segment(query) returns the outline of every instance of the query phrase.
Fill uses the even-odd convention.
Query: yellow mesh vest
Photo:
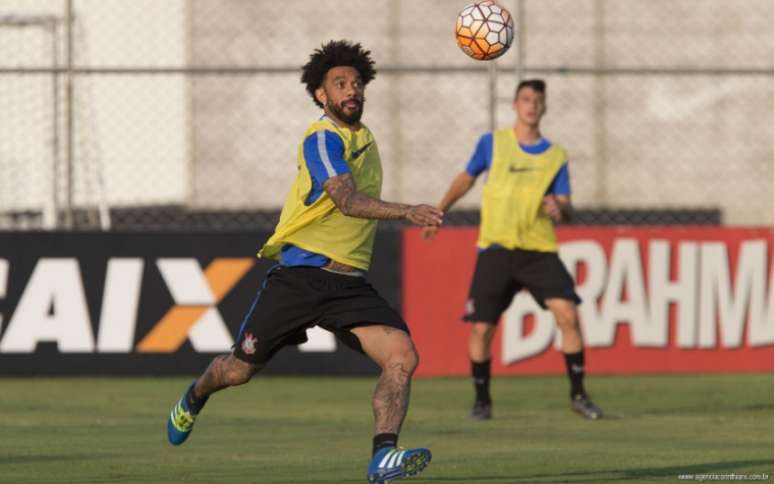
[[[554,143],[544,154],[532,155],[521,150],[512,128],[496,130],[493,136],[493,157],[487,180],[483,188],[480,231],[477,245],[482,249],[497,244],[509,249],[519,249],[546,252],[554,252],[558,250],[553,223],[542,211],[542,200],[552,181],[567,158],[566,152]]]
[[[312,188],[312,180],[304,156],[302,143],[298,151],[297,167],[298,174],[288,194],[277,226],[274,233],[258,253],[259,257],[278,259],[283,245],[289,244],[326,256],[335,261],[365,270],[369,268],[371,259],[376,228],[376,221],[346,216],[337,208],[327,192],[323,191],[322,195],[309,206],[304,203]],[[338,134],[343,141],[345,149],[344,157],[352,173],[357,190],[377,199],[381,196],[382,170],[377,146],[370,130],[364,124],[356,132],[338,127],[326,117],[310,125],[303,139],[320,130],[327,130]]]

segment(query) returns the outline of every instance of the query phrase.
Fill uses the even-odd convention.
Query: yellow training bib
[[[487,180],[483,188],[480,231],[477,246],[484,249],[495,243],[509,249],[519,249],[546,252],[554,252],[558,250],[553,222],[542,210],[542,201],[548,188],[567,158],[566,151],[554,143],[546,152],[535,155],[526,152],[520,147],[512,128],[496,130],[493,136],[493,157]]]
[[[312,188],[312,178],[306,163],[302,142],[299,148],[297,162],[298,174],[288,194],[277,226],[274,233],[259,252],[257,256],[278,260],[282,247],[288,243],[308,251],[323,255],[335,261],[365,270],[370,267],[377,222],[373,220],[345,216],[336,206],[325,190],[320,197],[307,206],[305,202]],[[338,127],[329,118],[325,117],[310,125],[303,139],[322,130],[333,132],[341,138],[345,147],[344,158],[352,173],[357,190],[375,198],[381,198],[382,168],[377,146],[370,130],[364,124],[356,131]]]

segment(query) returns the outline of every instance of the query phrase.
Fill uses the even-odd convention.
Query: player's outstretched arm
[[[357,190],[351,173],[332,177],[325,181],[323,186],[339,210],[347,216],[362,218],[386,220],[394,220],[405,219],[417,225],[426,226],[439,226],[442,222],[443,212],[429,205],[410,205],[383,201],[369,196]]]
[[[453,180],[449,188],[437,207],[444,212],[448,210],[473,187],[476,179],[464,170]]]
[[[457,201],[470,191],[474,184],[476,179],[464,170],[453,180],[449,188],[437,207],[444,212],[448,211]],[[429,226],[422,229],[422,235],[424,239],[434,239],[438,230],[436,226]]]

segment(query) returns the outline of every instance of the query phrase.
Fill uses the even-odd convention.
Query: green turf
[[[0,379],[0,483],[66,483],[164,482],[207,483],[364,483],[372,430],[370,399],[374,379],[300,378],[257,378],[247,385],[213,396],[187,444],[175,449],[165,442],[165,418],[189,379]],[[774,378],[764,375],[689,377],[596,377],[588,383],[593,395],[610,417],[598,422],[586,421],[569,412],[564,378],[501,378],[494,381],[495,420],[481,423],[465,420],[472,394],[468,379],[416,380],[411,407],[400,442],[405,446],[429,446],[435,457],[422,476],[399,482],[487,484],[534,482],[679,482],[678,474],[774,473],[774,455],[771,432],[774,415]]]

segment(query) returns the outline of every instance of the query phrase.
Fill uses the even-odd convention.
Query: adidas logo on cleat
[[[413,449],[385,448],[379,451],[374,456],[368,468],[368,480],[370,484],[385,484],[390,481],[416,475],[422,472],[432,458],[432,453],[427,449],[421,448]]]

